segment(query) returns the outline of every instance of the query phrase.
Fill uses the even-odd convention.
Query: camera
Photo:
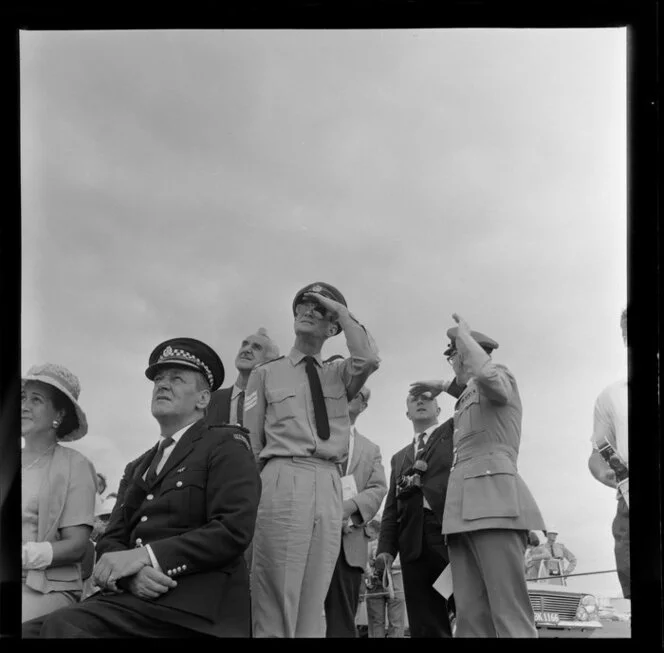
[[[396,498],[402,500],[413,496],[417,491],[421,491],[422,481],[422,475],[427,469],[427,463],[422,460],[417,460],[408,472],[399,476],[396,482]]]
[[[376,591],[382,589],[382,579],[383,573],[379,570],[372,566],[371,574],[365,578],[365,582],[366,586],[369,591]]]

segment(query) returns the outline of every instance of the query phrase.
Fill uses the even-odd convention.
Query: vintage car
[[[535,616],[535,622],[539,638],[562,637],[575,637],[579,638],[590,637],[597,629],[602,628],[599,618],[599,609],[597,600],[594,595],[573,590],[564,585],[554,584],[541,580],[527,581],[529,597]]]

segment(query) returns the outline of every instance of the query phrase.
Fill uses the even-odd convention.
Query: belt
[[[331,469],[335,469],[339,473],[338,462],[327,460],[313,456],[275,456],[270,458],[266,462],[266,464],[272,461],[277,460],[290,461],[300,465],[326,467]]]

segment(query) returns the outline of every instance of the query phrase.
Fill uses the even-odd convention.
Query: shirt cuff
[[[145,546],[145,550],[146,549],[150,558],[152,566],[158,571],[163,573],[162,568],[161,568],[157,559],[152,550],[150,545],[148,544],[146,545]]]

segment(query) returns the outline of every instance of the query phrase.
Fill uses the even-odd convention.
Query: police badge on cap
[[[212,391],[218,389],[223,382],[225,374],[222,361],[213,349],[201,341],[190,338],[173,338],[159,344],[151,353],[149,359],[149,365],[145,372],[146,378],[153,380],[159,368],[166,366],[177,366],[192,369],[201,373],[207,380]]]

